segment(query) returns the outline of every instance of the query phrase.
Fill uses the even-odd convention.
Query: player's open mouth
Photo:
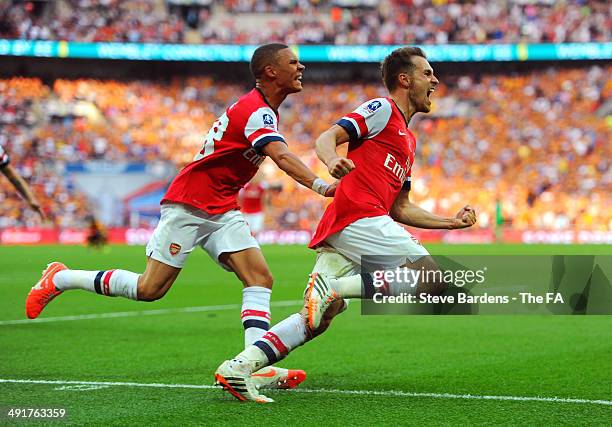
[[[302,81],[302,77],[303,77],[301,73],[300,75],[299,75],[294,79],[301,82]]]
[[[430,88],[427,92],[427,97],[429,98],[431,95],[435,90],[435,88]]]

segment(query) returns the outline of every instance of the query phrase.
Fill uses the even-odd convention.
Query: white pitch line
[[[44,323],[95,319],[132,317],[173,314],[218,311],[240,309],[241,304],[231,304],[227,305],[201,306],[176,308],[134,311],[102,313],[98,313],[81,315],[65,316],[32,319],[4,320],[0,322],[0,326],[11,325]],[[277,307],[290,306],[299,304],[303,304],[303,300],[287,300],[283,301],[272,302],[271,306]]]
[[[42,380],[20,379],[0,379],[0,383],[38,384],[57,385],[91,385],[114,386],[140,387],[149,388],[175,388],[198,389],[218,389],[218,387],[211,385],[200,385],[178,384],[150,383],[120,382],[105,382],[85,381],[63,380]]]
[[[612,401],[604,400],[595,400],[572,398],[546,397],[528,396],[513,396],[481,395],[464,394],[438,393],[409,392],[389,390],[387,391],[363,390],[316,389],[295,389],[293,392],[319,393],[358,395],[389,396],[406,397],[428,397],[433,398],[485,400],[514,401],[530,401],[560,403],[570,403],[593,404],[612,406]]]
[[[289,392],[310,393],[356,395],[396,397],[405,397],[449,399],[487,400],[508,401],[526,401],[556,403],[593,404],[599,405],[612,406],[612,401],[608,400],[595,400],[572,398],[546,397],[520,396],[475,395],[469,394],[435,393],[410,392],[391,390],[384,391],[370,390],[313,389],[299,388]],[[53,380],[10,379],[0,379],[0,383],[32,384],[53,385],[82,385],[105,386],[118,386],[152,388],[209,389],[218,389],[218,387],[210,385],[183,384],[146,383],[124,382],[103,382],[89,381]]]

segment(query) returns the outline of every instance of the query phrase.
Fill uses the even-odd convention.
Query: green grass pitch
[[[144,266],[143,247],[113,246],[108,254],[73,246],[42,246],[34,247],[0,247],[0,424],[15,422],[5,415],[9,408],[67,408],[66,423],[84,425],[289,425],[521,424],[526,425],[572,424],[609,425],[612,421],[612,406],[590,402],[538,401],[520,399],[526,397],[549,397],[612,401],[612,316],[360,316],[358,301],[334,321],[330,331],[291,354],[280,366],[303,368],[309,373],[302,392],[267,392],[277,403],[266,405],[241,403],[217,389],[158,386],[46,383],[8,383],[1,380],[78,381],[175,385],[210,385],[217,364],[241,350],[243,337],[239,316],[241,289],[237,278],[214,265],[202,251],[194,252],[179,278],[165,298],[155,303],[134,302],[119,298],[108,298],[80,291],[66,292],[46,308],[41,318],[78,315],[142,311],[140,315],[35,323],[7,324],[7,320],[24,319],[24,298],[48,261],[57,259],[76,269],[122,268],[140,272]],[[273,303],[299,300],[314,258],[314,253],[300,246],[263,248],[275,278]],[[611,254],[610,246],[428,246],[433,254]],[[297,303],[272,306],[273,323],[298,310]],[[444,395],[511,396],[518,400],[452,398]],[[184,311],[183,307],[235,305],[229,308],[206,311]]]

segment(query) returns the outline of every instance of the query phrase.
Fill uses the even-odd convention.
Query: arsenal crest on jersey
[[[180,251],[181,250],[181,246],[179,244],[175,243],[171,243],[169,247],[169,251],[172,256],[173,256],[177,255]]]

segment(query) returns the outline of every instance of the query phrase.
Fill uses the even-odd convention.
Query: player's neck
[[[416,109],[412,105],[407,97],[398,95],[397,93],[393,93],[395,94],[390,94],[390,98],[394,101],[396,105],[400,110],[404,117],[407,125],[408,124],[412,116],[416,113]]]
[[[276,111],[282,103],[288,94],[280,88],[276,87],[272,85],[268,85],[257,83],[256,87],[263,95],[266,102]]]

